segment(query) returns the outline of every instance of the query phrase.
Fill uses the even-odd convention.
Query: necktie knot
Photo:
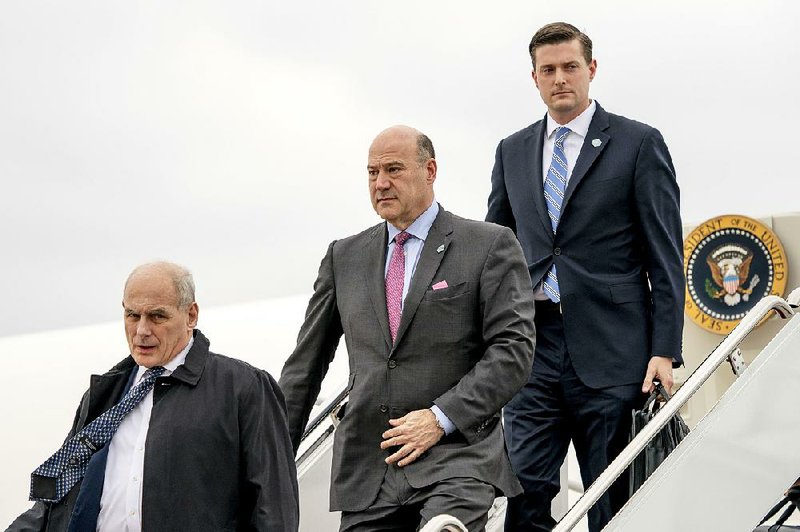
[[[396,245],[401,246],[403,246],[406,241],[412,236],[411,234],[404,231],[402,231],[395,236],[394,240]]]
[[[569,128],[561,126],[563,127],[558,127],[555,131],[555,142],[559,147],[563,149],[563,143],[566,138],[571,131]]]
[[[157,366],[147,369],[143,375],[142,380],[149,379],[155,379],[161,376],[165,372],[165,368],[160,366]]]

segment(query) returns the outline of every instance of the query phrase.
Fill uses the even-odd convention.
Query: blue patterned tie
[[[139,383],[135,386],[114,406],[99,416],[68,441],[53,455],[32,473],[30,500],[49,502],[59,502],[79,480],[83,478],[89,460],[94,453],[110,441],[123,419],[148,393],[153,387],[156,379],[164,373],[164,367],[155,367],[147,370]],[[55,488],[53,493],[53,483]]]
[[[564,150],[564,142],[571,130],[565,127],[560,127],[555,130],[555,139],[551,163],[544,184],[544,194],[553,231],[555,233],[559,220],[567,182],[568,163]],[[543,280],[542,286],[549,299],[556,303],[560,303],[560,293],[555,263],[553,263]]]

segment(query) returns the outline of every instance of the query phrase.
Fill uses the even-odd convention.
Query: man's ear
[[[436,178],[437,170],[437,165],[436,160],[431,158],[427,162],[425,166],[427,174],[426,178],[426,182],[430,185],[432,185]]]
[[[188,328],[193,329],[197,326],[198,319],[199,313],[199,308],[196,302],[193,302],[190,306],[188,310],[188,320],[187,324]]]
[[[538,85],[538,81],[535,69],[531,71],[531,74],[532,78],[537,89],[539,88]]]

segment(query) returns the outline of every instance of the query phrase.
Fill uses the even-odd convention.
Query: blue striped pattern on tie
[[[565,155],[563,143],[571,130],[565,127],[560,127],[555,130],[555,138],[551,163],[544,182],[544,194],[548,212],[554,234],[555,233],[560,217],[567,181],[568,163]],[[560,293],[555,263],[553,263],[544,278],[542,284],[545,294],[555,303],[560,302]]]

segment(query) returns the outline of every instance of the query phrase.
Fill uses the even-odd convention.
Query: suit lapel
[[[104,412],[112,407],[121,399],[129,381],[135,372],[136,366],[134,360],[129,356],[107,373],[102,375],[91,375],[88,399],[85,409],[82,409],[77,427],[80,430]]]
[[[526,158],[523,168],[530,169],[529,173],[520,185],[524,188],[520,197],[532,197],[536,211],[546,233],[552,237],[552,227],[547,210],[544,196],[543,185],[544,178],[542,174],[543,162],[543,146],[546,127],[546,117],[532,126],[528,136],[524,140],[523,151]]]
[[[416,267],[404,304],[395,344],[390,355],[391,356],[402,339],[412,320],[421,300],[431,283],[446,253],[451,241],[452,227],[449,214],[440,206],[438,214],[429,232]]]
[[[604,149],[611,137],[604,131],[609,128],[608,115],[597,103],[595,112],[579,155],[573,170],[567,187],[561,209],[561,217],[563,217],[566,207],[573,192],[580,182],[585,176]],[[599,145],[595,147],[596,141],[600,141]]]
[[[385,277],[384,273],[388,242],[388,233],[385,222],[375,227],[364,247],[364,279],[375,314],[377,318],[387,346],[392,344],[388,321],[385,290]]]

